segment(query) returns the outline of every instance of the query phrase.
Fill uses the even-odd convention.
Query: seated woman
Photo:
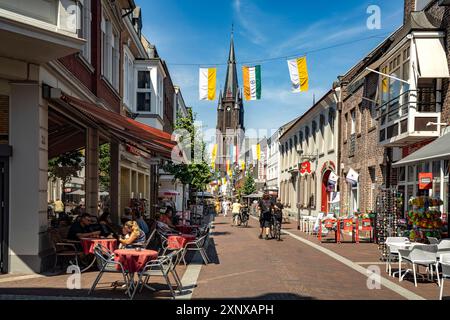
[[[146,236],[144,232],[139,228],[138,224],[134,221],[127,221],[123,227],[123,236],[119,238],[120,246],[121,249],[125,248],[128,249],[134,248],[140,246],[145,243],[146,239]]]
[[[166,212],[163,214],[161,214],[159,221],[166,224],[169,227],[173,229],[175,229],[175,226],[173,222],[173,210],[171,207],[167,207]]]

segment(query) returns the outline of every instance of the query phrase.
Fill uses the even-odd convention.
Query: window
[[[124,97],[123,97],[125,105],[132,109],[133,105],[134,89],[134,63],[133,64],[134,59],[127,47],[124,47],[124,60],[123,73],[124,84],[123,88],[124,92]]]
[[[359,209],[359,184],[354,184],[356,185],[352,185],[351,189],[350,210],[350,214],[352,214],[358,211]]]
[[[407,178],[408,182],[413,182],[417,181],[417,178],[415,172],[415,166],[408,166],[407,173],[408,174]]]
[[[306,127],[305,128],[305,139],[307,146],[309,143],[309,139],[310,131],[308,126]]]
[[[137,71],[137,93],[136,110],[139,112],[151,112],[151,83],[150,71]]]
[[[334,144],[334,140],[335,122],[335,111],[332,107],[329,111],[328,115],[328,119],[329,129],[330,135],[328,141],[328,149],[331,150],[333,149]]]
[[[158,73],[157,79],[158,77],[158,101],[157,105],[158,109],[157,112],[162,118],[163,116],[163,93],[164,95],[163,88],[163,80],[159,73]],[[231,112],[229,112],[230,121],[231,123]],[[230,122],[230,126],[231,128],[231,124]]]
[[[312,134],[314,142],[316,142],[317,127],[317,123],[318,122],[314,121],[312,123]]]
[[[81,55],[91,64],[91,23],[92,19],[91,8],[91,0],[79,0],[77,3],[77,31],[78,37],[87,40],[81,50]]]
[[[400,167],[398,170],[398,179],[400,182],[404,182],[406,179],[406,171],[405,167]]]
[[[296,134],[294,137],[294,146],[296,146],[297,148],[298,142],[298,138]]]
[[[441,188],[441,161],[433,161],[432,163],[433,183],[433,196],[442,199]]]
[[[101,28],[102,48],[102,74],[109,83],[117,90],[119,89],[119,68],[120,58],[119,37],[118,33],[114,30],[111,21],[106,18],[102,16]]]
[[[350,134],[352,135],[356,133],[356,109],[353,109],[351,112],[351,122],[350,131],[351,129]]]

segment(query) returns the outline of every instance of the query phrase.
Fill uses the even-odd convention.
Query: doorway
[[[8,227],[9,223],[9,205],[8,201],[9,197],[9,159],[0,157],[0,273],[8,273],[8,241],[9,237],[8,233],[9,229]]]
[[[330,194],[328,190],[328,182],[331,172],[330,170],[327,170],[323,176],[322,183],[321,203],[321,212],[328,213],[329,213],[329,208]]]

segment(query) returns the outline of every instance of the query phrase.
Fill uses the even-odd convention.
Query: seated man
[[[91,217],[89,214],[85,213],[81,215],[80,219],[72,224],[69,230],[67,238],[70,240],[77,241],[83,238],[97,238],[99,237],[101,232],[99,231],[93,231],[90,226],[91,224]]]

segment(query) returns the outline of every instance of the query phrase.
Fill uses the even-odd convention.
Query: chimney
[[[404,0],[404,19],[403,24],[406,24],[409,20],[412,12],[414,12],[416,7],[416,0]]]

